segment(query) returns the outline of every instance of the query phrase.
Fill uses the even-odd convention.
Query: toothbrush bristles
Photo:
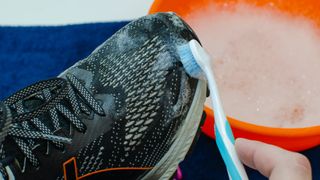
[[[188,74],[192,77],[198,79],[205,79],[204,74],[202,70],[198,64],[194,56],[190,47],[189,43],[187,43],[178,47],[178,53],[180,57],[180,61],[182,62],[183,66]]]

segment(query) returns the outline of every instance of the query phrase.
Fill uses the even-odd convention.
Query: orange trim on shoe
[[[149,170],[153,168],[151,167],[125,167],[113,168],[109,168],[103,169],[89,173],[86,174],[80,177],[78,175],[78,170],[77,166],[76,159],[77,158],[73,157],[63,163],[64,176],[64,180],[79,180],[93,175],[110,171],[117,171],[134,170]],[[71,179],[68,179],[68,175],[72,174],[72,172],[70,173],[67,172],[67,165],[70,165],[70,163],[73,163],[73,168],[74,166],[73,172],[74,170],[75,177]]]
[[[110,171],[126,170],[149,170],[153,168],[149,167],[139,167],[141,168],[135,167],[123,167],[119,168],[109,168],[96,171],[86,174],[78,178],[80,179],[96,174],[97,174]]]
[[[73,157],[71,158],[65,162],[63,163],[64,175],[64,180],[69,180],[67,177],[67,170],[66,166],[71,163],[73,163],[74,167],[75,179],[78,179],[78,170],[77,166],[76,159],[77,158]],[[74,180],[73,178],[72,180]]]

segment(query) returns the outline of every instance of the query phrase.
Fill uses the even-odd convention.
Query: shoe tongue
[[[5,104],[7,104],[11,108],[12,112],[12,122],[21,122],[26,120],[30,120],[41,116],[49,110],[55,107],[56,104],[61,102],[67,95],[69,88],[67,81],[63,79],[59,78],[54,78],[36,83],[25,88],[17,92],[5,100]]]
[[[16,118],[17,117],[20,115],[34,111],[45,105],[46,101],[43,97],[42,98],[41,92],[38,92],[21,99],[10,106],[12,117]]]
[[[26,112],[29,112],[35,110],[43,105],[44,105],[44,104],[46,101],[37,97],[33,97],[29,98],[23,101],[23,107]]]

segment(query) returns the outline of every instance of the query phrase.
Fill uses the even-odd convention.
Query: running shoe
[[[143,17],[130,23],[121,29],[96,49],[87,57],[63,72],[56,78],[40,81],[17,92],[0,103],[0,171],[4,179],[52,179],[57,180],[96,179],[170,179],[175,172],[179,163],[183,160],[194,140],[201,120],[206,93],[206,82],[191,78],[184,70],[177,52],[177,47],[197,37],[187,24],[173,13],[160,13]]]

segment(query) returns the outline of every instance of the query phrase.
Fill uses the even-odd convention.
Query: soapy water
[[[199,37],[203,45],[209,52],[212,57],[213,61],[212,65],[214,70],[223,105],[227,115],[243,121],[259,125],[275,127],[304,127],[320,125],[320,35],[315,26],[309,21],[301,17],[294,17],[269,8],[256,8],[245,4],[241,4],[236,6],[234,10],[221,10],[213,6],[208,9],[193,13],[186,19]],[[206,105],[212,106],[208,98]]]

